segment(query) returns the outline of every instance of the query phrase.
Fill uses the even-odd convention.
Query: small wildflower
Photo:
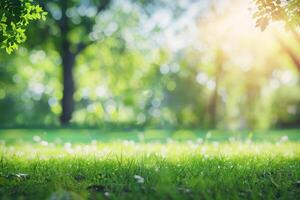
[[[68,142],[69,143],[65,143],[64,146],[65,149],[70,149],[72,145],[72,144]]]
[[[54,142],[57,144],[61,144],[62,142],[63,141],[59,138],[55,138]]]
[[[20,157],[22,157],[24,154],[24,152],[18,152],[20,151],[16,152],[16,155]]]
[[[139,141],[142,141],[143,142],[145,138],[145,137],[143,132],[142,132],[138,134]]]
[[[161,150],[160,154],[164,159],[166,157],[167,153],[167,148],[166,147],[162,147]]]
[[[200,144],[198,145],[203,144],[203,139],[202,138],[198,138],[196,142],[198,143],[196,144]]]
[[[229,143],[230,142],[232,143],[236,141],[236,138],[234,137],[230,137],[229,139]]]
[[[40,142],[41,140],[42,139],[38,136],[33,136],[33,140],[36,142]]]
[[[216,141],[214,141],[213,144],[214,147],[217,148],[219,147],[219,143]]]
[[[252,144],[252,140],[251,139],[247,139],[246,142],[246,144]]]
[[[53,147],[51,148],[55,147],[55,144],[54,143],[49,143],[49,147]]]
[[[289,140],[288,136],[284,135],[286,136],[282,136],[280,140],[282,141],[280,142],[285,142]]]
[[[75,150],[79,152],[82,151],[82,147],[79,145],[77,146],[76,146]]]
[[[135,180],[136,178],[137,183],[143,184],[144,182],[144,178],[138,175],[134,175]]]
[[[208,133],[207,131],[206,138],[207,139],[211,138],[212,134],[210,131]]]
[[[168,144],[174,143],[174,140],[171,138],[167,138],[167,140],[166,140]]]
[[[201,152],[202,156],[203,155],[206,153],[207,149],[206,147],[202,147]]]
[[[105,196],[107,197],[111,195],[110,194],[109,192],[105,192],[104,195]]]
[[[41,141],[41,145],[44,146],[48,146],[48,142],[46,141]]]

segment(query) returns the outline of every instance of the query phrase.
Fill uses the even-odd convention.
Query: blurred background
[[[10,56],[0,51],[0,127],[56,127],[61,126],[141,128],[145,127],[158,128],[188,128],[238,130],[300,127],[300,86],[299,82],[300,66],[300,38],[297,33],[288,31],[279,23],[270,25],[264,32],[256,28],[251,1],[225,0],[180,0],[176,1],[168,0],[147,1],[143,0],[77,0],[67,1],[50,0],[39,3],[48,13],[46,21],[33,22],[27,33],[28,37],[26,43]]]

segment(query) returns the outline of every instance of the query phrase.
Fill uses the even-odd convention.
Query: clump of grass
[[[256,144],[243,142],[212,143],[192,142],[181,143],[172,141],[166,144],[154,143],[137,143],[130,141],[105,143],[93,142],[89,144],[74,144],[68,143],[62,144],[48,143],[43,140],[35,144],[25,143],[10,145],[1,144],[0,177],[0,196],[4,199],[16,199],[20,198],[31,199],[173,199],[296,199],[300,194],[300,150],[298,142],[283,142],[275,144],[265,143]]]

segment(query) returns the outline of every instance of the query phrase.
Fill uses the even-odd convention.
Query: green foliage
[[[72,0],[67,3],[68,33],[64,37],[70,44],[70,52],[76,55],[76,65],[73,72],[76,83],[76,90],[74,94],[75,108],[72,120],[73,125],[99,127],[109,126],[130,127],[199,128],[246,129],[255,128],[259,129],[272,127],[298,125],[300,117],[300,97],[298,79],[298,73],[290,62],[283,56],[267,31],[260,33],[251,25],[243,24],[245,20],[241,17],[243,28],[235,26],[239,18],[235,16],[226,21],[227,17],[223,17],[222,12],[232,14],[243,12],[251,22],[246,5],[236,10],[232,6],[224,7],[215,16],[208,10],[210,21],[205,20],[197,22],[199,29],[193,37],[193,42],[178,50],[172,49],[173,44],[183,43],[177,36],[165,37],[165,30],[154,27],[161,22],[160,17],[171,18],[167,27],[167,34],[178,26],[172,9],[158,6],[145,5],[153,15],[145,12],[144,7],[131,1],[112,1],[107,8],[95,15],[98,1]],[[49,14],[46,23],[39,21],[33,24],[34,28],[28,27],[27,34],[31,36],[15,55],[2,54],[0,65],[0,109],[2,114],[0,118],[1,126],[54,126],[59,124],[59,116],[63,110],[60,104],[62,97],[61,70],[62,34],[62,3],[67,1],[48,0],[42,5]],[[228,22],[233,24],[229,31],[223,31],[228,29]],[[183,24],[193,22],[189,17]],[[190,36],[182,33],[184,41]],[[288,42],[293,43],[289,38],[285,38]],[[211,119],[213,111],[215,120]],[[167,43],[158,41],[167,40]],[[215,86],[218,78],[218,87]]]
[[[42,7],[34,3],[33,0],[1,0],[0,5],[0,48],[5,49],[7,53],[11,53],[18,48],[18,45],[22,43],[26,40],[26,29],[28,25],[29,25],[31,21],[40,20],[40,19],[45,20],[46,12],[43,11]]]
[[[263,30],[268,26],[270,22],[279,21],[281,21],[285,23],[286,27],[299,27],[300,23],[300,14],[299,16],[300,1],[298,0],[255,0],[255,3],[257,7],[257,11],[255,12],[254,16],[256,19],[256,26]]]

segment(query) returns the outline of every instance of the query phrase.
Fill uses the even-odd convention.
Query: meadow
[[[150,130],[128,131],[108,131],[92,129],[73,129],[23,130],[9,129],[0,131],[1,149],[0,172],[0,193],[1,199],[298,199],[300,195],[300,144],[299,129],[260,132],[233,132],[185,130]]]

